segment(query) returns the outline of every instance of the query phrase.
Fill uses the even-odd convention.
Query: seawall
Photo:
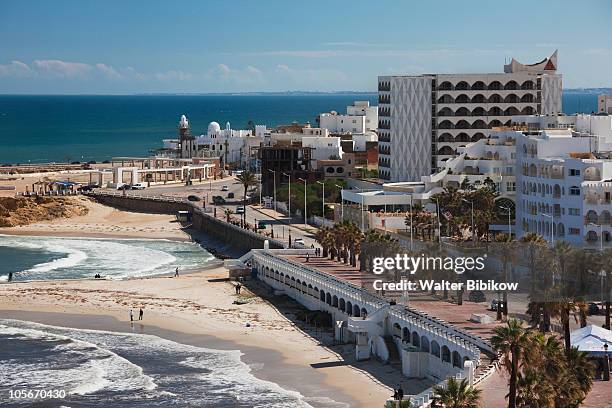
[[[271,249],[283,249],[283,244],[279,241],[271,239],[220,220],[204,212],[202,208],[182,199],[167,197],[153,197],[103,193],[90,193],[86,195],[105,205],[134,212],[165,214],[175,215],[178,211],[188,211],[192,213],[192,228],[223,242],[238,250],[246,252],[252,249],[264,249],[264,243],[267,239]]]

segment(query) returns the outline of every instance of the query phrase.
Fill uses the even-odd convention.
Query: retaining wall
[[[271,239],[228,223],[203,212],[202,208],[188,201],[176,198],[162,197],[151,197],[132,195],[123,196],[119,194],[92,193],[88,195],[104,205],[136,212],[167,214],[173,215],[180,211],[188,211],[192,213],[192,224],[193,228],[229,245],[234,248],[247,252],[252,249],[262,249],[267,238],[271,249],[283,249],[283,244],[279,241]]]

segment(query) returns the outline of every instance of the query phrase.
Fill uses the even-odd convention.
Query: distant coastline
[[[225,92],[195,92],[191,93],[169,92],[147,92],[143,93],[107,94],[75,93],[68,94],[56,93],[43,94],[29,93],[0,93],[0,96],[314,96],[337,95],[377,95],[377,90],[350,90],[328,91],[286,90],[288,91],[275,91]],[[597,95],[607,93],[612,93],[612,87],[600,87],[598,88],[566,88],[562,91],[567,94],[592,94]]]

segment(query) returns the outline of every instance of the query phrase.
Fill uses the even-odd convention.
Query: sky
[[[264,0],[132,1],[1,0],[0,5],[0,94],[103,94],[292,91],[376,91],[377,75],[439,73],[501,72],[505,61],[513,57],[524,63],[535,63],[559,49],[559,71],[564,75],[564,88],[595,87],[612,87],[612,4],[609,0],[505,1],[488,0],[438,1],[413,0],[289,1]]]

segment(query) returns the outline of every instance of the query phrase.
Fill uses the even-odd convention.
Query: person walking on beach
[[[139,313],[139,319],[137,320],[143,320],[143,310],[144,309],[140,308]]]
[[[173,276],[178,277],[179,277],[179,269],[177,266],[175,270],[175,275]]]
[[[131,308],[129,311],[130,321],[133,322],[133,311]]]
[[[236,289],[236,294],[240,294],[241,290],[241,286],[242,286],[240,282],[238,282],[238,284],[236,286],[235,291]]]
[[[13,272],[9,272],[8,277],[8,282],[11,282],[13,278]]]

